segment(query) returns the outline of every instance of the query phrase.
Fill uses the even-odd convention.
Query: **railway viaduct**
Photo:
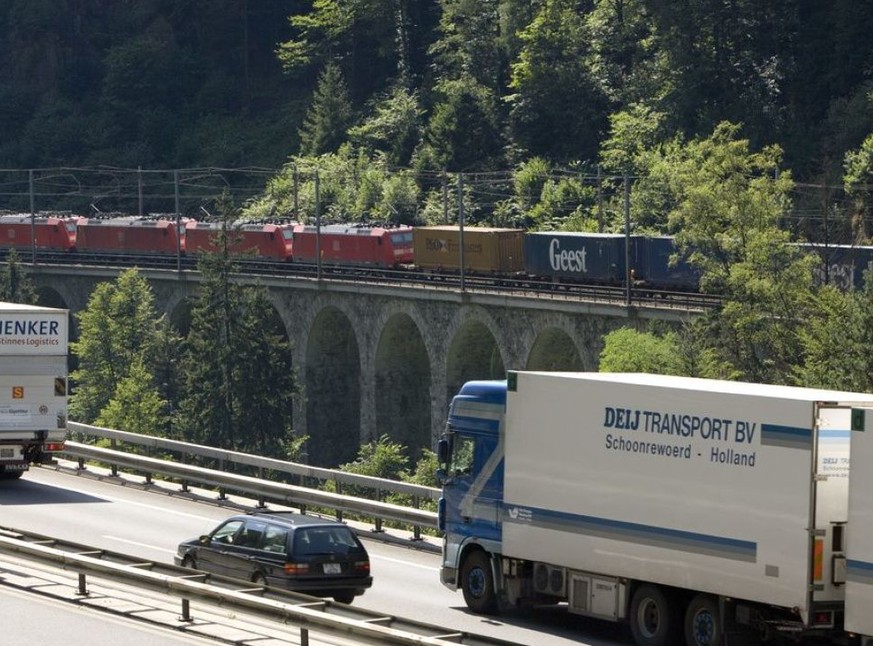
[[[442,287],[262,276],[258,280],[268,289],[269,298],[293,348],[293,362],[304,391],[294,406],[294,430],[311,436],[307,444],[310,463],[329,467],[354,459],[360,444],[385,434],[408,447],[414,461],[422,448],[432,448],[445,423],[449,401],[465,380],[503,378],[507,369],[596,371],[604,334],[625,325],[643,329],[654,319],[677,323],[694,315],[694,311],[572,299]],[[36,265],[29,270],[42,304],[70,309],[73,339],[77,334],[75,314],[85,308],[92,291],[100,281],[113,280],[121,270],[109,268]],[[183,334],[190,324],[190,305],[199,285],[199,273],[186,271],[140,269],[152,286],[157,306]]]

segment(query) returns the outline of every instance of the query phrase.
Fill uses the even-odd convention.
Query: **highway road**
[[[20,481],[0,482],[0,525],[53,536],[118,552],[125,552],[147,560],[171,563],[176,546],[182,540],[205,533],[236,509],[218,503],[213,494],[209,502],[199,502],[174,493],[170,488],[160,487],[160,493],[45,468],[30,470]],[[355,605],[385,613],[537,646],[625,646],[631,642],[622,628],[613,624],[570,615],[562,608],[540,608],[494,617],[476,616],[467,611],[460,592],[454,593],[439,584],[439,558],[437,554],[384,543],[364,536],[370,554],[374,585],[364,596],[355,598]],[[146,642],[132,641],[124,642],[134,645]]]
[[[0,586],[0,606],[2,610],[2,642],[7,646],[49,646],[62,644],[66,646],[97,646],[103,644],[123,644],[127,646],[214,646],[215,642],[196,637],[172,633],[164,629],[111,616],[99,611],[44,599],[36,595]]]

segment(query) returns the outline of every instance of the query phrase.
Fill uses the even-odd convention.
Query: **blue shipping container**
[[[525,270],[529,275],[588,283],[620,285],[624,284],[626,273],[625,246],[625,236],[621,234],[611,234],[568,232],[533,232],[524,234],[524,245]]]

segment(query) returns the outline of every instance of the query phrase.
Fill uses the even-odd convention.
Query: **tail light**
[[[356,573],[369,574],[370,570],[370,561],[358,561],[354,563],[354,570]]]
[[[283,569],[284,572],[289,575],[294,575],[307,574],[309,571],[309,565],[305,563],[293,563],[289,562],[284,564]]]
[[[63,451],[65,447],[65,442],[53,442],[51,443],[47,443],[44,447],[44,451],[49,452],[54,452]]]
[[[813,613],[812,622],[813,627],[820,628],[830,628],[834,626],[834,617],[832,611],[818,611]]]

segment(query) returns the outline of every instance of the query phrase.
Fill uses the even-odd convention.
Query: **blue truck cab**
[[[503,497],[504,463],[503,444],[507,381],[473,381],[465,384],[451,402],[446,431],[438,443],[440,466],[438,477],[444,488],[439,504],[439,525],[444,534],[441,582],[453,591],[462,586],[466,604],[477,612],[493,612],[498,608],[493,582],[499,581],[500,571],[490,556],[501,553],[501,518]]]

